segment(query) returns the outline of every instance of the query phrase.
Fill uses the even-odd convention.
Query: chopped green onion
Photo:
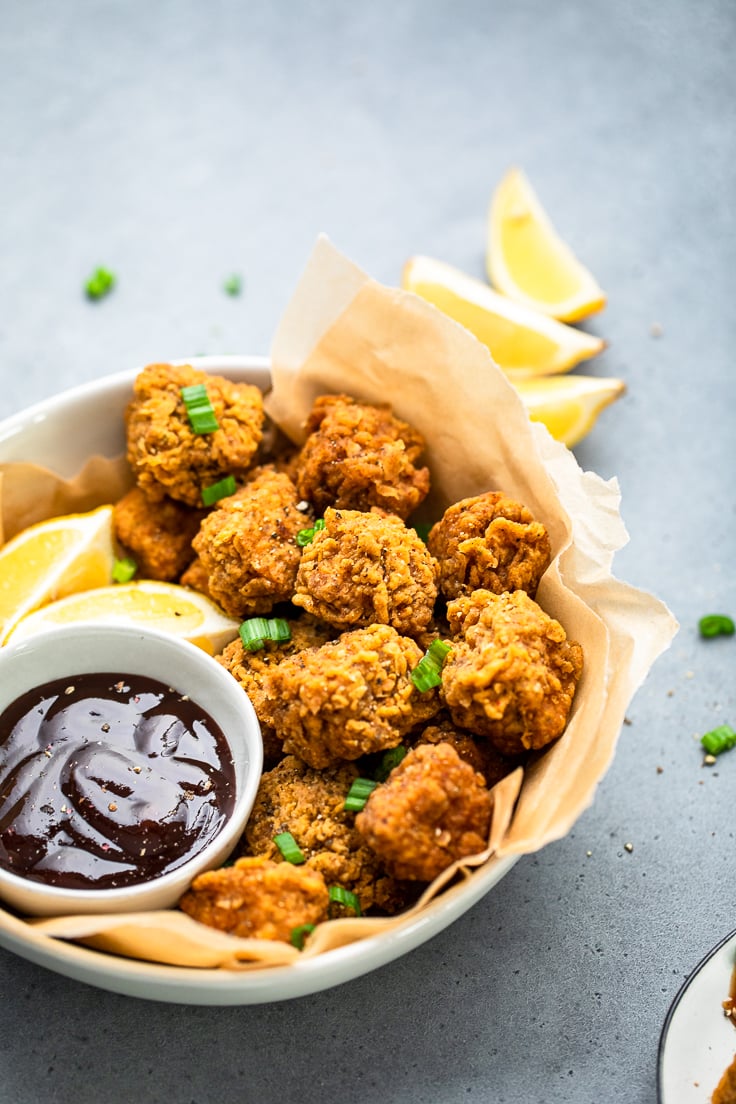
[[[392,771],[403,759],[406,755],[408,750],[405,746],[401,745],[386,751],[383,755],[379,766],[375,772],[374,776],[377,782],[382,782],[386,780]]]
[[[361,909],[358,897],[352,892],[340,886],[329,886],[329,897],[331,902],[344,906],[353,910],[356,916],[361,916]]]
[[[202,501],[205,506],[210,506],[224,498],[235,493],[237,488],[233,475],[229,475],[216,483],[202,489]]]
[[[122,584],[129,582],[135,575],[138,569],[137,562],[131,557],[115,558],[112,571],[112,582]]]
[[[282,618],[274,618],[254,617],[243,622],[239,628],[239,634],[244,648],[249,651],[258,651],[264,647],[266,641],[277,642],[291,640],[291,631],[288,621]]]
[[[204,384],[194,384],[181,387],[180,392],[185,405],[190,424],[194,434],[207,434],[213,432],[220,427]]]
[[[698,625],[701,637],[709,638],[721,635],[733,635],[736,630],[736,626],[733,619],[726,615],[720,614],[711,614],[701,618]]]
[[[296,842],[293,836],[290,832],[286,831],[278,834],[273,838],[276,845],[285,861],[297,865],[305,862],[305,857]]]
[[[378,784],[377,782],[369,779],[358,777],[352,783],[350,789],[344,803],[344,809],[348,811],[358,812],[362,810],[365,805],[368,798]]]
[[[422,541],[426,544],[428,539],[429,533],[432,527],[432,523],[415,523],[413,528]]]
[[[114,274],[104,267],[98,267],[87,280],[85,284],[85,293],[90,300],[97,300],[102,298],[111,292],[115,284],[116,279]]]
[[[316,532],[320,531],[325,529],[325,523],[324,519],[317,519],[312,527],[299,530],[296,536],[296,542],[299,547],[304,547],[312,542]]]
[[[223,289],[226,294],[234,297],[240,295],[242,290],[242,279],[240,275],[234,273],[226,279],[223,285]]]
[[[441,672],[444,661],[451,648],[450,644],[437,639],[432,644],[410,675],[412,683],[421,693],[441,684]]]
[[[711,755],[716,756],[736,746],[736,732],[729,724],[723,724],[704,734],[701,738],[701,744],[707,753]]]
[[[290,937],[291,944],[301,951],[304,947],[305,937],[315,930],[316,925],[311,923],[304,923],[291,930]]]

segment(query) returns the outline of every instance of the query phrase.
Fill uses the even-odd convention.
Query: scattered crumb
[[[685,678],[690,679],[694,678],[694,676],[695,672],[690,670],[685,673]]]
[[[625,716],[623,722],[624,726],[630,726],[634,723],[633,722],[628,716]]]
[[[588,857],[588,858],[592,856],[592,851],[588,850],[586,852],[586,857]]]
[[[716,757],[711,754],[706,754],[703,760],[703,766],[710,766],[716,763]]]
[[[658,765],[656,768],[656,772],[657,774],[661,774],[664,772],[664,768],[662,766]]]
[[[664,329],[661,323],[655,321],[651,324],[650,329],[650,333],[652,337],[657,338],[662,337],[664,333]]]
[[[624,848],[628,853],[632,853],[634,848],[633,844],[629,842],[628,842],[624,844]]]
[[[675,692],[674,689],[669,689],[667,692],[667,696],[669,697],[673,697]]]

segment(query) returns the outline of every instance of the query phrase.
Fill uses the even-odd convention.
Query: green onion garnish
[[[291,930],[290,937],[290,941],[299,951],[303,950],[304,946],[305,937],[315,930],[316,924],[304,923]]]
[[[344,809],[348,811],[358,812],[362,810],[365,805],[368,798],[378,784],[377,782],[366,778],[358,777],[352,783],[350,789],[344,803]]]
[[[298,531],[296,537],[296,542],[299,547],[304,547],[312,542],[316,532],[320,531],[325,529],[325,523],[324,519],[317,519],[312,527],[303,529]]]
[[[207,434],[213,432],[220,427],[204,384],[194,384],[181,387],[180,392],[185,405],[190,424],[194,434]]]
[[[361,916],[361,910],[359,898],[352,892],[338,885],[329,887],[329,895],[330,901],[344,906],[353,910],[356,916]]]
[[[293,836],[290,832],[286,831],[278,834],[273,839],[284,860],[295,865],[305,862],[305,857],[296,842]]]
[[[214,484],[203,488],[201,493],[202,501],[205,506],[210,506],[222,499],[236,492],[237,486],[233,475],[228,475],[223,479]]]
[[[137,562],[131,557],[125,557],[121,558],[116,558],[113,565],[112,574],[112,582],[122,584],[129,582],[135,575],[138,568]]]
[[[226,294],[234,297],[240,295],[242,288],[242,279],[240,275],[236,274],[232,274],[223,282],[223,289]]]
[[[441,684],[441,672],[444,661],[451,648],[450,644],[437,639],[430,646],[425,654],[410,674],[411,680],[416,688],[421,692],[428,690]]]
[[[102,298],[111,292],[115,284],[115,275],[107,269],[103,267],[97,267],[85,284],[85,293],[90,300],[97,300]]]
[[[383,755],[379,766],[376,770],[374,776],[377,782],[382,782],[386,780],[392,771],[403,759],[406,755],[408,750],[404,745],[398,745],[397,747],[387,750]]]
[[[288,621],[282,618],[275,618],[253,617],[243,622],[239,628],[239,634],[244,648],[248,651],[258,651],[264,647],[266,641],[277,642],[287,641],[291,639],[291,631]]]
[[[733,619],[727,615],[719,614],[711,614],[701,618],[698,624],[700,634],[702,637],[709,638],[721,635],[733,635],[736,630],[736,626]]]
[[[701,744],[707,753],[711,755],[716,756],[736,746],[736,732],[729,724],[723,724],[704,734],[701,738]]]

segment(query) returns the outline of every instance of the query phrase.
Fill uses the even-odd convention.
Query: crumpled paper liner
[[[445,870],[409,912],[396,917],[339,919],[317,927],[301,955],[311,955],[391,929],[422,909],[453,879],[472,876],[472,868],[498,862],[504,856],[530,853],[565,835],[590,803],[613,754],[628,704],[658,655],[668,647],[678,626],[667,608],[653,596],[617,580],[611,571],[614,554],[628,539],[620,517],[618,484],[581,470],[571,452],[551,438],[544,427],[530,422],[521,400],[483,346],[468,331],[413,294],[381,286],[320,237],[278,329],[272,348],[272,389],[266,399],[267,412],[296,443],[304,438],[304,422],[318,394],[340,391],[369,402],[390,401],[396,413],[421,431],[428,444],[425,460],[432,472],[432,490],[422,510],[426,520],[436,519],[452,501],[490,490],[502,490],[527,505],[549,532],[554,558],[539,588],[537,600],[584,647],[585,665],[567,730],[555,744],[496,785],[489,848]],[[285,944],[235,939],[172,911],[136,915],[65,917],[31,922],[33,929],[57,938],[74,939],[117,954],[180,965],[244,969],[285,963],[300,953]],[[0,502],[0,516],[7,527],[15,523],[13,511]]]

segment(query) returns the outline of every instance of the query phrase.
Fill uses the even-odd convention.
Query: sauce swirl
[[[66,888],[89,889],[124,887],[150,880],[176,868],[205,847],[222,828],[235,804],[235,773],[230,750],[221,729],[200,706],[160,682],[147,677],[106,673],[77,675],[49,682],[19,697],[0,715],[0,866],[26,878]]]

